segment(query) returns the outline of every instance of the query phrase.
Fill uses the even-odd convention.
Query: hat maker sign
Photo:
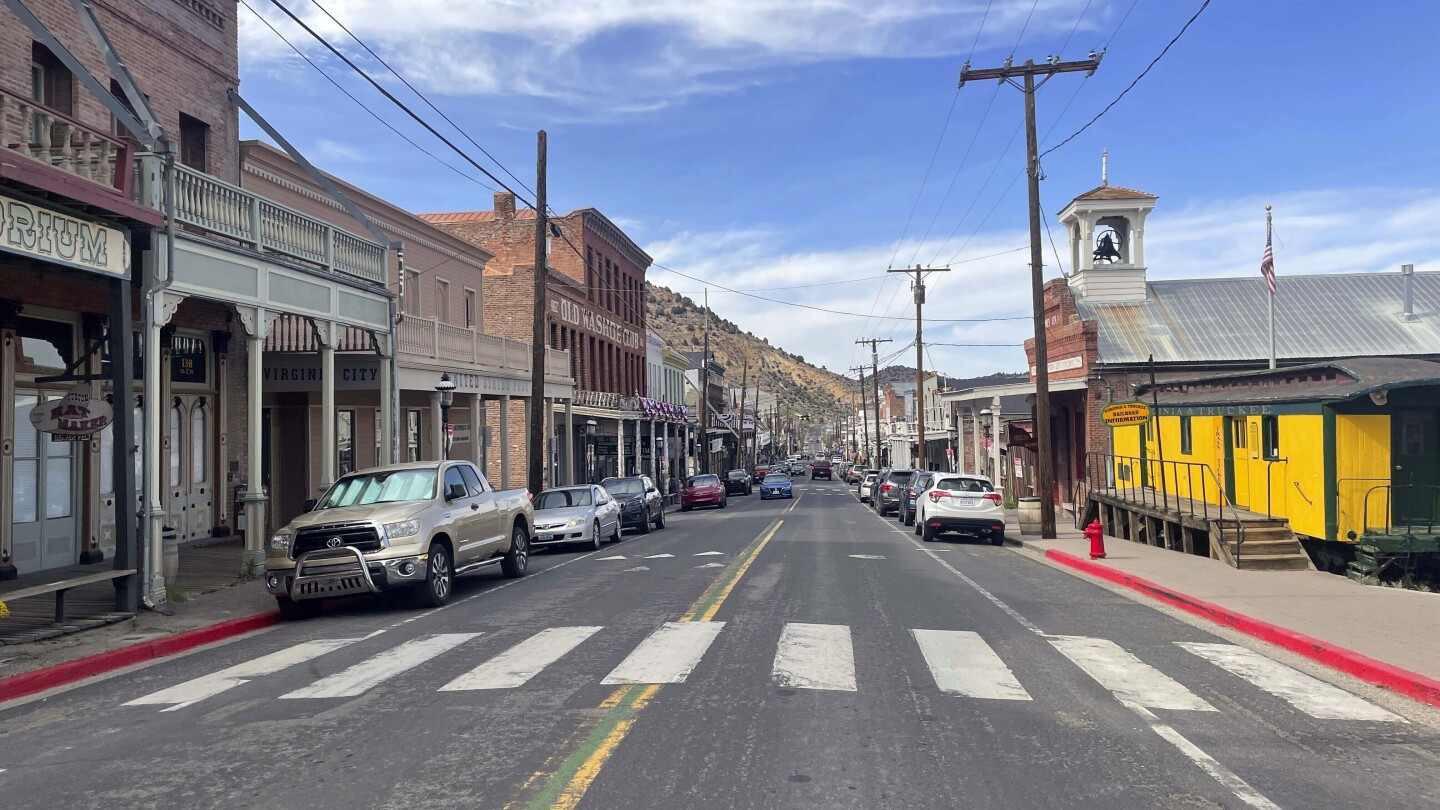
[[[29,415],[30,423],[40,432],[51,434],[53,441],[82,441],[109,426],[114,412],[107,402],[90,398],[90,386],[82,384],[72,389],[62,399],[43,402],[32,408]]]
[[[1130,401],[1110,404],[1104,408],[1101,415],[1104,422],[1108,425],[1114,427],[1141,424],[1147,422],[1150,417],[1150,408],[1145,403],[1137,401]]]

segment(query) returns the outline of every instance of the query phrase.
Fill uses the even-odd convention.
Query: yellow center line
[[[599,705],[602,712],[582,725],[547,766],[551,773],[536,771],[520,788],[521,797],[510,803],[507,808],[571,810],[577,806],[606,763],[633,727],[640,711],[648,705],[661,688],[660,683],[641,687],[633,684],[619,688]],[[711,621],[750,566],[784,523],[780,518],[750,546],[742,558],[721,574],[680,618],[680,622],[707,622]],[[541,783],[534,796],[527,800],[523,798],[537,783]]]

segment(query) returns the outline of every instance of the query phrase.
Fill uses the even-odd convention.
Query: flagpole
[[[1267,288],[1268,296],[1269,353],[1269,368],[1273,370],[1277,367],[1276,358],[1275,301],[1275,288],[1272,281]],[[1272,207],[1266,204],[1267,218],[1267,253],[1270,247],[1272,228]],[[1273,259],[1271,273],[1273,274]]]

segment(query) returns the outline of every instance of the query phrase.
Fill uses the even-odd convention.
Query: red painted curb
[[[164,657],[280,623],[278,612],[269,612],[226,621],[169,636],[116,649],[30,672],[0,679],[0,703],[33,694],[143,662]]]
[[[1053,548],[1044,551],[1048,559],[1091,575],[1129,588],[1177,608],[1284,648],[1369,683],[1387,688],[1431,705],[1440,706],[1440,681],[1382,662],[1364,655],[1270,623],[1262,621],[1167,588],[1139,577],[1119,571]]]

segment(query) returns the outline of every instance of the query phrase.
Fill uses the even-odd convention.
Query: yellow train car
[[[1166,381],[1136,389],[1136,398],[1152,405],[1149,422],[1111,428],[1111,458],[1107,463],[1113,486],[1229,509],[1234,513],[1285,519],[1319,568],[1362,576],[1399,574],[1433,576],[1440,548],[1440,363],[1402,358],[1357,358],[1281,369]]]

